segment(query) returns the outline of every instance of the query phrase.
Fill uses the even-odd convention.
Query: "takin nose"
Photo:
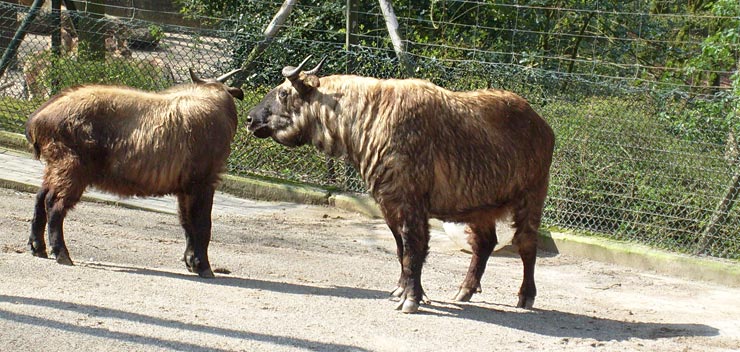
[[[262,124],[264,124],[264,121],[257,116],[257,113],[253,111],[250,111],[247,116],[246,119],[246,124],[249,130],[252,130]]]
[[[246,123],[249,127],[250,126],[255,123],[259,119],[254,115],[256,115],[254,111],[249,111],[247,116],[246,119]]]

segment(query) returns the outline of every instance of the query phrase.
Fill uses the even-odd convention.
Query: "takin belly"
[[[446,221],[460,221],[486,213],[499,213],[505,210],[510,206],[510,202],[517,199],[521,193],[522,185],[515,181],[507,174],[499,174],[491,172],[482,172],[450,171],[446,168],[441,170],[437,168],[434,177],[434,183],[429,191],[430,215],[435,218]]]
[[[163,179],[155,177],[158,175],[151,175],[154,177],[146,179],[154,181],[142,182],[142,179],[137,179],[118,177],[112,177],[109,175],[98,179],[92,185],[96,188],[102,191],[118,195],[124,197],[131,197],[136,196],[140,197],[151,196],[161,196],[169,194],[174,194],[182,192],[183,188],[181,182],[162,182]]]
[[[158,196],[182,192],[183,188],[189,181],[189,173],[190,165],[173,154],[168,158],[161,159],[157,162],[145,159],[110,160],[93,185],[100,190],[123,196]]]
[[[483,214],[492,214],[496,217],[510,206],[511,196],[507,194],[502,194],[491,189],[485,189],[481,190],[469,188],[465,189],[464,186],[456,189],[443,189],[437,188],[431,193],[430,202],[430,216],[444,221],[467,222],[469,218],[474,218]]]

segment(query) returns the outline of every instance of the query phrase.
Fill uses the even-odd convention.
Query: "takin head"
[[[235,98],[240,100],[244,100],[244,95],[243,91],[239,88],[226,85],[225,81],[232,76],[242,71],[242,69],[235,69],[216,78],[210,79],[203,79],[199,77],[193,72],[192,68],[188,68],[191,79],[194,84],[206,84],[213,83],[221,85],[227,92]]]
[[[306,71],[301,71],[311,56],[307,56],[298,67],[286,66],[282,71],[282,75],[286,78],[285,82],[268,92],[259,104],[249,111],[247,119],[248,128],[257,138],[266,138],[271,137],[278,143],[291,147],[303,145],[310,141],[309,135],[311,131],[306,120],[301,119],[301,109],[305,108],[316,97],[315,93],[320,84],[319,79],[316,75],[324,64],[326,56],[313,69]]]

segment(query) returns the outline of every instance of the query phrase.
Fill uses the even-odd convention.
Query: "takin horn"
[[[291,81],[297,78],[303,68],[307,62],[312,56],[313,55],[309,55],[300,63],[298,67],[287,66],[283,68],[282,73],[283,76]]]
[[[235,69],[215,79],[217,81],[222,83],[235,74],[241,72],[242,70],[240,67],[239,69]]]
[[[325,62],[327,58],[327,56],[324,56],[318,64],[312,69],[308,71],[305,71],[305,74],[308,75],[316,75],[320,70]]]
[[[195,83],[204,83],[204,80],[203,80],[196,75],[193,71],[192,68],[189,67],[188,69],[191,79],[192,82]]]

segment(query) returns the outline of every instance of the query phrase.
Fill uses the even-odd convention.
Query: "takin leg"
[[[397,248],[397,255],[401,269],[401,273],[397,285],[395,289],[391,291],[390,296],[396,298],[401,298],[404,292],[406,284],[408,280],[407,272],[403,270],[404,266],[403,256],[404,254],[404,242],[401,234],[397,230],[391,229],[395,239]],[[422,290],[423,299],[419,302],[422,304],[430,304],[431,301]]]
[[[519,298],[517,305],[518,308],[522,308],[531,309],[537,292],[534,279],[534,273],[537,249],[537,231],[530,228],[523,230],[517,229],[514,236],[514,244],[518,247],[518,251],[523,264],[523,281],[518,294]]]
[[[393,297],[400,298],[404,291],[405,285],[407,278],[404,273],[403,266],[403,251],[404,253],[403,244],[403,240],[401,235],[399,231],[395,228],[391,228],[391,231],[394,237],[396,243],[397,255],[398,260],[401,267],[401,272],[396,288],[389,294]]]
[[[44,258],[48,258],[46,250],[46,244],[44,238],[44,231],[47,224],[46,198],[49,191],[48,186],[44,183],[38,192],[36,198],[33,217],[31,227],[31,232],[28,243],[31,251],[34,256]]]
[[[518,294],[519,298],[517,305],[518,308],[532,309],[537,292],[534,277],[535,266],[537,251],[538,233],[547,190],[547,183],[544,187],[537,192],[533,192],[525,196],[519,208],[515,210],[514,217],[514,222],[516,229],[513,240],[513,244],[518,247],[518,251],[523,264],[523,281]]]
[[[80,199],[88,183],[85,171],[78,157],[67,150],[64,157],[57,159],[54,164],[48,164],[44,176],[44,184],[48,190],[44,199],[47,216],[47,233],[52,254],[58,263],[66,265],[73,265],[64,238],[63,223],[68,211],[72,209]]]
[[[397,209],[384,209],[387,224],[395,234],[399,233],[402,241],[402,257],[401,261],[402,271],[399,287],[404,287],[399,297],[400,301],[396,309],[400,309],[404,313],[414,313],[418,311],[418,307],[424,296],[424,292],[421,283],[422,267],[428,253],[429,234],[428,213],[424,210],[416,209],[410,206]]]
[[[481,292],[480,281],[486,268],[487,262],[497,242],[495,220],[489,223],[480,225],[470,224],[471,233],[468,240],[471,245],[473,254],[471,260],[466,276],[457,294],[453,299],[455,301],[466,302],[470,300],[474,293]]]
[[[207,250],[211,237],[211,214],[213,202],[214,187],[209,185],[201,185],[193,188],[191,192],[178,198],[180,202],[181,223],[182,223],[186,233],[187,245],[184,257],[185,262],[189,270],[196,273],[200,276],[206,278],[213,278],[214,275],[209,262]]]
[[[190,272],[194,272],[191,265],[194,254],[193,245],[193,232],[194,232],[191,220],[190,209],[191,200],[189,195],[182,193],[177,194],[178,204],[178,211],[180,223],[184,230],[186,242],[186,248],[181,261],[185,262],[186,266]]]
[[[67,265],[73,265],[64,239],[63,228],[64,219],[68,211],[72,209],[79,200],[82,193],[81,189],[73,192],[69,189],[58,190],[53,188],[47,194],[45,199],[46,207],[48,214],[48,228],[49,244],[53,255],[56,259],[57,263]]]

